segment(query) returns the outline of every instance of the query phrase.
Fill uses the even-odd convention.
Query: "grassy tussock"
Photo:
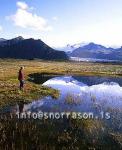
[[[0,121],[0,149],[3,150],[15,149],[22,150],[34,149],[41,150],[74,150],[74,149],[78,150],[97,149],[102,149],[106,150],[115,148],[119,150],[121,145],[119,145],[120,140],[116,143],[119,136],[120,139],[120,135],[116,137],[115,134],[113,139],[113,135],[111,135],[112,137],[108,136],[107,132],[104,132],[102,128],[103,127],[103,123],[98,121],[88,120],[71,120],[73,119],[67,120],[39,120],[41,121],[35,120],[16,120],[12,119],[14,120]]]
[[[9,80],[10,81],[0,81],[0,107],[2,107],[8,105],[15,105],[17,103],[21,102],[28,103],[34,100],[36,100],[45,96],[51,96],[56,99],[57,97],[58,99],[59,94],[60,93],[56,90],[46,87],[39,85],[37,85],[33,83],[28,82],[26,83],[24,91],[20,91],[19,88],[19,86],[17,82]]]

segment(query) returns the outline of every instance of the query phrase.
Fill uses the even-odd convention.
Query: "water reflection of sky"
[[[122,87],[120,86],[122,79],[113,78],[109,78],[87,77],[80,77],[63,76],[61,77],[56,77],[49,80],[42,84],[59,90],[61,94],[58,100],[54,100],[50,97],[47,97],[42,100],[32,102],[31,104],[27,105],[26,105],[25,109],[33,111],[40,111],[38,110],[47,111],[91,111],[98,112],[103,110],[106,111],[112,109],[120,111],[122,111]],[[118,83],[115,82],[115,81],[119,81],[119,85]],[[91,84],[94,82],[95,80],[95,84]]]

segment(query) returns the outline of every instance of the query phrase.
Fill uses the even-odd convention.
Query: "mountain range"
[[[72,44],[68,44],[65,46],[61,47],[57,47],[56,49],[65,51],[66,52],[70,52],[74,50],[87,44],[89,43],[83,42],[81,43]]]
[[[122,47],[118,48],[112,48],[110,47],[108,48],[104,46],[97,44],[91,42],[91,43],[81,46],[83,45],[81,45],[75,49],[71,50],[73,51],[68,51],[67,53],[69,57],[73,57],[86,58],[102,59],[111,60],[115,60],[122,61]]]
[[[31,39],[33,38],[28,39],[24,39],[24,38],[20,36],[9,40],[8,40],[1,38],[0,39],[0,58],[7,58],[24,59],[35,59],[35,58],[47,60],[67,60],[68,58],[67,54],[63,51],[59,51],[52,48],[43,42],[44,41],[39,40]]]
[[[24,39],[24,38],[20,36],[9,40],[3,39],[5,38],[0,38],[0,58],[6,58],[25,59],[35,59],[35,58],[47,60],[67,60],[70,58],[83,58],[82,60],[87,60],[85,59],[84,58],[88,58],[89,60],[93,59],[109,60],[122,61],[122,47],[118,48],[106,47],[102,45],[93,43],[94,42],[88,43],[81,43],[70,45],[69,43],[66,47],[58,48],[56,49],[51,47],[46,44],[41,40],[40,39],[36,40],[32,38],[28,39]]]

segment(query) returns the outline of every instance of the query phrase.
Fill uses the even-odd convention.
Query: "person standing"
[[[20,67],[20,69],[18,75],[18,79],[20,83],[19,87],[21,91],[22,90],[24,89],[24,71],[23,73],[24,67]]]

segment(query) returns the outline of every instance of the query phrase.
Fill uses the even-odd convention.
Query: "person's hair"
[[[21,65],[20,70],[24,69],[23,65],[22,67]]]

